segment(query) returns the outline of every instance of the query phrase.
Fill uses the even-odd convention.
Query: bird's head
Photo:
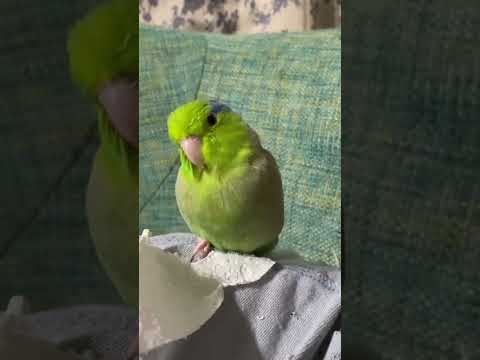
[[[254,151],[254,145],[248,125],[242,120],[241,116],[233,112],[227,105],[214,101],[195,100],[178,108],[168,117],[168,133],[171,141],[179,147],[182,169],[197,176],[205,172],[214,172],[221,175],[233,167],[244,164]]]

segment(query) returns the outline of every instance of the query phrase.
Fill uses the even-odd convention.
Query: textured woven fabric
[[[341,358],[341,332],[337,331],[336,330],[333,334],[332,338],[328,347],[327,351],[323,360],[340,360]]]
[[[478,244],[480,229],[480,175],[479,168],[480,130],[479,123],[480,95],[479,77],[480,71],[479,51],[480,33],[476,30],[480,20],[477,2],[447,2],[443,1],[391,2],[377,0],[368,2],[368,7],[344,3],[348,29],[343,29],[342,49],[347,59],[342,65],[342,79],[347,84],[342,99],[343,123],[342,154],[342,170],[346,266],[343,317],[345,328],[342,340],[345,345],[352,336],[364,338],[366,344],[384,354],[384,359],[480,359],[479,339],[480,251]]]
[[[230,105],[237,112],[258,132],[264,146],[275,156],[282,175],[285,195],[285,225],[280,238],[280,245],[291,247],[310,260],[321,260],[334,265],[340,257],[340,30],[260,35],[237,35],[231,36],[180,32],[161,30],[150,27],[142,27],[140,34],[140,229],[149,228],[153,234],[188,231],[176,207],[174,188],[177,171],[177,151],[167,137],[166,119],[169,113],[177,107],[198,97],[215,98]]]
[[[236,33],[258,33],[287,31],[291,32],[333,27],[340,24],[340,1],[336,0],[225,0],[220,1],[212,0],[140,0],[140,22],[172,29],[195,31],[220,32],[229,34]]]
[[[1,353],[1,359],[29,359],[33,358],[44,359],[52,359],[52,352],[59,355],[54,359],[64,358],[62,352],[73,353],[84,356],[77,359],[124,359],[132,338],[138,334],[138,311],[132,308],[121,306],[77,306],[52,310],[33,313],[29,313],[7,318],[0,312],[0,349],[6,346],[11,350],[11,356]],[[14,347],[25,342],[16,342],[13,336],[18,334],[26,336],[30,339],[27,350]],[[38,341],[45,341],[47,346],[38,346]],[[12,341],[6,344],[4,340]],[[23,354],[30,352],[28,356]],[[4,339],[7,334],[10,335]]]
[[[262,360],[266,359],[283,360],[309,360],[313,359],[323,341],[330,341],[328,336],[340,311],[341,298],[339,269],[328,266],[314,266],[307,264],[287,265],[279,261],[259,280],[249,284],[225,287],[223,303],[214,315],[198,330],[189,336],[155,349],[142,356],[143,360],[223,359],[238,360]],[[192,252],[196,239],[190,234],[171,234],[150,239],[152,244],[182,257]]]

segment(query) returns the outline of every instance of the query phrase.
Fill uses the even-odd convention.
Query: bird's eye
[[[216,116],[212,114],[211,114],[209,115],[208,115],[207,119],[207,123],[211,126],[215,125],[217,122]]]

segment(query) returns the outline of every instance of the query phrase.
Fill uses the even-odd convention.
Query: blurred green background
[[[70,26],[98,2],[97,1],[1,1],[0,6],[1,19],[0,62],[2,72],[0,86],[0,132],[2,136],[0,143],[0,172],[2,177],[0,217],[0,309],[5,307],[12,295],[21,294],[30,299],[34,310],[79,303],[116,303],[120,301],[115,290],[99,265],[91,242],[85,215],[85,194],[92,159],[98,145],[95,110],[72,84],[69,75],[66,41]]]

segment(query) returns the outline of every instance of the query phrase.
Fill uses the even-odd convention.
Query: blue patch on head
[[[226,111],[230,112],[231,110],[228,106],[217,101],[210,101],[209,103],[211,107],[211,113],[215,115],[216,115],[221,112],[226,112]]]

